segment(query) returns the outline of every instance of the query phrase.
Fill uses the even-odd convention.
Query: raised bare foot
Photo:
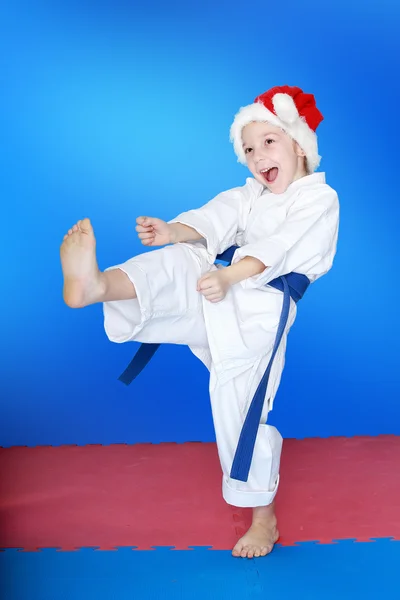
[[[274,510],[274,503],[265,507],[257,507],[253,509],[253,519],[252,524],[247,532],[237,543],[233,549],[232,554],[235,557],[250,558],[264,556],[270,553],[279,538],[279,533],[277,527],[277,521]]]
[[[68,232],[65,236],[60,251],[64,282],[63,297],[67,305],[73,308],[80,308],[93,303],[101,301],[104,293],[104,284],[101,272],[99,271],[96,258],[96,242],[93,229],[89,219],[84,219],[77,222]]]

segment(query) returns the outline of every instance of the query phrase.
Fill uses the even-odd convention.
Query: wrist
[[[233,284],[237,283],[235,276],[235,269],[232,269],[232,266],[228,266],[220,270],[220,273],[223,278],[226,282],[226,283],[230,285],[235,285]]]
[[[180,225],[176,223],[170,223],[169,226],[169,234],[170,242],[171,244],[175,244],[179,242],[178,233],[178,229],[177,225]]]

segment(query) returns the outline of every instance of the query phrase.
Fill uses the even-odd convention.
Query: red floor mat
[[[221,477],[215,444],[190,443],[182,444],[18,448],[0,449],[0,547],[18,547],[29,549],[40,547],[59,547],[65,549],[84,546],[98,546],[106,550],[116,546],[135,546],[141,549],[149,549],[153,546],[172,546],[183,549],[193,546],[211,546],[216,549],[230,549],[249,522],[251,511],[228,507],[221,498]],[[335,539],[355,538],[361,541],[376,537],[400,537],[400,436],[285,440],[282,462],[280,490],[277,499],[277,510],[282,544],[292,544],[297,541],[317,540],[326,544]]]

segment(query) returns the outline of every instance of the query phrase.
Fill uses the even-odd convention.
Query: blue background
[[[65,231],[78,219],[89,215],[96,229],[100,268],[106,268],[142,251],[134,230],[136,215],[149,214],[167,219],[188,208],[201,205],[221,191],[244,183],[248,171],[237,163],[227,135],[235,112],[273,85],[297,85],[314,94],[325,119],[319,129],[321,166],[341,200],[341,222],[338,252],[332,272],[312,287],[299,306],[299,316],[290,334],[285,371],[271,419],[286,437],[400,433],[399,382],[398,372],[399,338],[397,263],[399,209],[397,183],[399,136],[399,4],[388,0],[369,4],[359,1],[262,3],[255,0],[246,7],[242,2],[160,3],[116,0],[21,3],[1,3],[0,28],[2,94],[0,101],[1,139],[1,333],[0,445],[182,441],[209,441],[214,439],[208,396],[207,371],[187,348],[163,346],[141,377],[128,388],[116,380],[139,345],[110,343],[104,334],[101,304],[75,312],[63,305],[59,249]]]

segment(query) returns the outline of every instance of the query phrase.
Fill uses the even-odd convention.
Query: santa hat
[[[242,129],[251,122],[267,122],[284,130],[292,139],[296,141],[305,153],[307,161],[307,170],[310,174],[315,171],[319,165],[321,158],[318,153],[317,137],[315,132],[323,117],[316,105],[314,95],[306,94],[298,87],[281,86],[273,88],[257,97],[252,104],[242,107],[236,115],[230,131],[230,138],[233,143],[235,152],[238,157],[238,162],[246,165],[246,159],[242,144]]]

